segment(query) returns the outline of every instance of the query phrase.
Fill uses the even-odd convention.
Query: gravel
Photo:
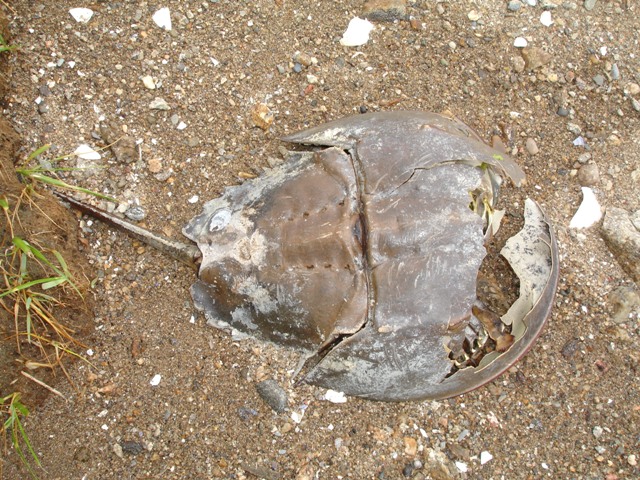
[[[81,181],[61,171],[63,178],[116,197],[122,206],[142,205],[144,226],[177,240],[184,224],[226,187],[258,174],[282,156],[279,138],[300,129],[361,111],[408,109],[449,112],[472,126],[485,141],[497,135],[527,173],[527,185],[520,191],[505,183],[505,197],[522,205],[527,196],[541,203],[556,229],[561,255],[561,275],[552,318],[533,349],[508,373],[472,393],[445,401],[385,404],[349,398],[345,404],[323,400],[326,391],[294,382],[298,353],[251,341],[236,341],[195,314],[188,294],[195,272],[96,221],[80,236],[97,280],[91,295],[95,307],[84,342],[93,350],[92,367],[82,361],[67,364],[73,387],[62,377],[56,386],[71,402],[54,395],[32,410],[24,424],[49,478],[250,478],[256,474],[269,478],[405,478],[405,469],[414,478],[638,478],[639,396],[637,386],[639,340],[638,307],[632,305],[625,319],[613,320],[616,288],[636,289],[631,275],[608,249],[600,234],[601,223],[581,231],[567,228],[582,199],[578,171],[594,161],[599,167],[600,184],[592,186],[606,210],[640,211],[637,171],[640,154],[637,4],[629,2],[559,2],[526,0],[516,12],[505,2],[406,2],[407,20],[377,22],[366,45],[346,48],[338,43],[351,18],[363,15],[362,2],[230,1],[94,2],[89,23],[77,23],[59,2],[15,0],[10,25],[20,51],[11,57],[10,91],[1,108],[22,136],[23,156],[50,142],[58,155],[71,152],[81,143],[97,146],[92,134],[108,121],[135,143],[135,156],[120,162],[112,148],[101,151],[104,167]],[[287,409],[278,414],[259,395],[255,383],[265,378],[275,379],[287,395]],[[9,478],[25,478],[15,451],[9,450],[2,472]],[[172,30],[159,28],[151,18],[161,6],[171,11]],[[553,24],[546,28],[539,20],[544,9],[552,12]],[[535,156],[525,147],[529,137],[539,148]],[[516,37],[526,40],[528,51],[514,47]],[[163,380],[155,387],[148,383],[159,371]],[[593,156],[584,163],[576,160],[583,152]],[[519,219],[506,217],[503,222],[507,228]],[[144,448],[128,452],[128,441]]]

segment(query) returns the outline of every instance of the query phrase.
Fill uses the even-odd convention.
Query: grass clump
[[[29,373],[39,369],[47,369],[55,375],[61,371],[73,385],[63,362],[72,357],[78,358],[90,364],[77,350],[87,348],[76,338],[77,332],[59,314],[71,305],[85,305],[83,293],[88,281],[78,282],[63,255],[55,249],[46,247],[47,237],[40,231],[31,234],[25,224],[25,211],[55,223],[39,205],[43,199],[37,188],[44,185],[71,191],[80,192],[111,201],[116,201],[98,192],[72,185],[58,177],[58,173],[74,169],[60,166],[59,161],[69,156],[58,157],[47,162],[36,162],[37,157],[49,149],[49,145],[45,145],[33,153],[15,169],[23,184],[22,188],[0,196],[0,307],[4,311],[0,331],[5,339],[14,340],[18,356],[17,360],[22,366],[20,374],[29,380],[66,399],[59,391]],[[37,478],[36,471],[41,465],[37,455],[30,442],[23,423],[29,412],[23,403],[20,392],[9,393],[0,391],[0,434],[4,436],[4,448],[12,447],[33,478]]]
[[[19,47],[15,45],[9,45],[1,34],[0,35],[0,53],[14,50]]]
[[[37,475],[25,452],[25,448],[33,462],[38,467],[42,467],[39,459],[30,442],[23,425],[22,420],[28,416],[29,412],[26,406],[22,404],[19,393],[15,392],[5,397],[0,398],[0,413],[6,417],[0,428],[4,437],[4,449],[7,450],[7,442],[9,441],[25,466],[32,478],[37,478]]]

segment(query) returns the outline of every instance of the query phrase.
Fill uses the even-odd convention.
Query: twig
[[[27,378],[33,381],[39,385],[47,389],[53,393],[59,396],[63,399],[68,402],[69,400],[60,392],[54,388],[39,380],[24,371],[21,371],[21,374]]]

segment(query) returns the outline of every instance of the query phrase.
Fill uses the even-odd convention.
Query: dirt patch
[[[581,200],[581,165],[595,163],[600,173],[591,185],[603,206],[639,209],[640,124],[637,4],[625,1],[509,2],[404,2],[396,22],[376,22],[368,44],[350,49],[338,43],[351,18],[362,14],[362,2],[226,1],[94,2],[91,21],[78,24],[68,12],[74,3],[13,1],[12,29],[21,50],[9,59],[14,69],[3,110],[23,139],[22,155],[49,142],[55,155],[73,152],[80,143],[103,148],[100,125],[108,122],[137,142],[137,154],[118,157],[107,151],[87,170],[68,174],[68,179],[119,198],[115,210],[136,215],[148,228],[179,239],[182,226],[224,188],[261,171],[280,155],[280,137],[306,127],[362,111],[409,109],[454,113],[487,140],[498,134],[527,174],[527,186],[505,192],[504,199],[520,210],[527,195],[539,202],[555,225],[561,254],[561,278],[553,315],[537,344],[518,365],[488,386],[448,401],[387,404],[350,399],[343,405],[325,401],[323,390],[290,382],[297,358],[289,352],[256,342],[239,342],[209,326],[193,307],[188,293],[194,272],[88,217],[78,222],[85,253],[98,277],[92,360],[96,371],[79,362],[70,371],[78,392],[64,382],[57,386],[72,402],[52,397],[28,419],[27,426],[47,471],[46,478],[385,478],[638,478],[640,398],[637,387],[640,342],[637,305],[623,322],[614,322],[609,294],[620,287],[635,288],[601,240],[598,226],[580,232],[567,227]],[[289,411],[277,414],[262,401],[254,385],[269,376],[287,390]],[[251,118],[257,103],[266,103],[273,117],[268,131],[256,128]],[[151,18],[162,5],[171,11],[172,31],[158,29]],[[8,478],[22,478],[9,453]],[[515,41],[529,44],[526,53],[514,46]]]
[[[26,240],[43,251],[57,250],[68,263],[84,298],[59,290],[53,294],[64,304],[64,308],[58,308],[53,311],[60,323],[70,328],[79,341],[86,337],[91,325],[91,297],[87,295],[90,271],[85,255],[80,252],[77,234],[77,218],[46,190],[38,187],[28,193],[15,172],[15,163],[25,160],[18,157],[19,137],[9,122],[4,118],[0,118],[0,191],[8,200],[10,212],[15,215],[11,231],[4,214],[0,223],[1,252],[7,252],[12,244],[12,235]],[[6,297],[3,302],[6,309],[0,309],[0,397],[16,391],[21,393],[22,401],[30,408],[40,405],[48,395],[49,391],[20,374],[27,361],[47,363],[47,359],[39,349],[20,339],[20,352],[16,343],[12,302]],[[29,374],[50,385],[57,383],[57,377],[62,375],[62,371],[40,368],[36,372],[26,369]],[[0,78],[0,92],[5,91],[10,72],[6,54],[1,54],[0,63],[3,74]],[[42,278],[44,272],[39,270],[35,261],[29,264],[29,279]],[[6,33],[6,18],[0,15],[0,30]],[[45,332],[41,325],[34,325],[35,331]],[[47,354],[56,357],[53,349],[47,348]],[[20,326],[24,324],[24,315],[19,317]],[[67,354],[65,363],[69,364],[71,360]]]

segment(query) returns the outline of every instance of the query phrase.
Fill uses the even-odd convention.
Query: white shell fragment
[[[480,455],[480,461],[481,465],[483,465],[487,463],[493,459],[493,455],[487,451],[482,451]]]
[[[169,8],[164,7],[158,10],[152,17],[153,21],[161,28],[168,31],[172,30],[172,26]]]
[[[374,29],[374,25],[369,21],[356,17],[350,20],[347,30],[344,33],[342,38],[339,43],[344,46],[360,46],[366,44],[368,41],[370,32]]]
[[[155,374],[157,375],[154,375],[150,382],[150,385],[153,386],[157,386],[159,385],[161,380],[161,375],[159,374]]]
[[[590,227],[602,218],[602,212],[601,207],[592,189],[588,187],[582,187],[583,196],[583,200],[577,211],[571,220],[569,226],[570,228],[581,229],[585,229]]]
[[[514,47],[518,48],[522,48],[527,47],[528,43],[526,39],[523,37],[517,37],[514,41]]]
[[[94,13],[91,9],[85,8],[73,8],[68,11],[77,23],[87,23],[92,17]]]
[[[325,394],[325,399],[333,403],[346,403],[347,400],[344,393],[329,389]]]
[[[550,27],[553,23],[551,11],[545,10],[547,11],[542,12],[541,16],[540,17],[540,22],[546,27]]]
[[[80,158],[87,160],[99,160],[101,157],[100,153],[99,153],[86,144],[80,144],[73,153]]]

